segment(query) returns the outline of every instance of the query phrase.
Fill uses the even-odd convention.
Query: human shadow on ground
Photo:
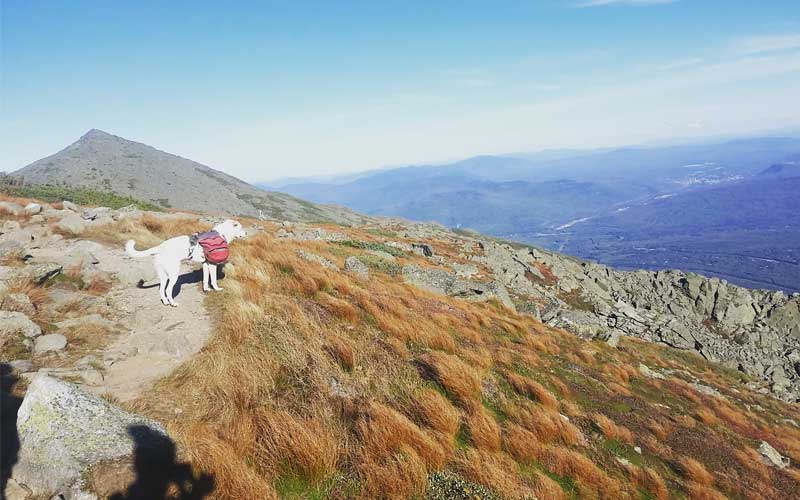
[[[177,462],[176,445],[169,437],[143,425],[133,425],[128,428],[128,433],[135,442],[134,463],[136,477],[133,483],[123,492],[119,492],[110,496],[108,500],[155,500],[164,499],[187,500],[201,500],[207,497],[214,489],[215,482],[212,476],[205,474],[195,475],[190,464]]]
[[[15,386],[19,380],[10,364],[0,363],[0,497],[3,497],[7,483],[11,475],[12,468],[17,462],[20,445],[16,424],[18,410],[22,402],[22,398],[14,394]]]

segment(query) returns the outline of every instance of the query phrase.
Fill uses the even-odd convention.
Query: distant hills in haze
[[[279,192],[267,192],[230,175],[193,161],[93,128],[72,144],[52,155],[37,161],[12,173],[14,177],[23,179],[25,183],[89,188],[128,196],[164,207],[231,215],[263,216],[268,218],[297,220],[345,222],[359,218],[352,212],[334,207],[318,206]]]
[[[762,137],[714,143],[583,151],[561,150],[504,156],[480,156],[445,165],[412,166],[369,172],[343,182],[299,182],[281,185],[281,191],[315,202],[342,205],[370,215],[395,215],[417,220],[436,221],[451,227],[466,227],[497,236],[519,240],[625,268],[679,268],[720,276],[742,285],[800,291],[799,251],[800,231],[797,221],[800,178],[800,138]]]

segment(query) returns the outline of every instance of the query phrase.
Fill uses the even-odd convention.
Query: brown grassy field
[[[799,485],[797,468],[781,471],[762,464],[755,449],[765,439],[796,463],[800,458],[800,429],[788,419],[800,420],[798,409],[744,389],[738,377],[690,355],[626,338],[619,349],[584,341],[513,312],[496,303],[472,303],[426,293],[403,283],[398,277],[373,271],[369,280],[359,280],[298,258],[298,249],[316,253],[342,266],[345,256],[359,251],[324,242],[295,242],[273,238],[268,231],[234,245],[223,294],[210,296],[206,305],[216,312],[216,334],[207,348],[135,404],[133,408],[166,422],[196,469],[215,476],[214,498],[425,498],[430,473],[448,469],[468,481],[489,487],[501,498],[797,498]],[[665,381],[644,378],[636,368],[641,362],[655,369],[681,369]],[[701,394],[689,383],[691,375],[722,392],[722,398]],[[353,239],[370,240],[369,232],[352,230]]]
[[[745,388],[741,376],[686,353],[624,337],[618,350],[556,330],[494,302],[476,303],[435,295],[407,285],[394,273],[372,268],[368,281],[300,259],[298,250],[316,253],[342,267],[346,256],[365,254],[362,249],[326,242],[298,242],[274,238],[275,227],[261,222],[266,230],[232,245],[232,259],[225,269],[224,292],[207,296],[206,304],[215,319],[213,338],[200,353],[128,407],[165,423],[196,471],[214,476],[212,498],[367,499],[432,498],[429,479],[437,470],[491,490],[493,496],[464,496],[459,498],[620,499],[788,499],[800,497],[800,410]],[[146,216],[91,230],[84,238],[117,244],[132,237],[145,247],[174,235],[207,228],[193,219],[167,220]],[[764,439],[793,461],[784,471],[762,464],[757,448]],[[378,241],[375,230],[328,227],[358,241]],[[433,242],[439,254],[458,261],[458,246],[454,241]],[[672,370],[665,381],[641,376],[639,363],[660,371]],[[695,378],[721,392],[719,397],[698,392],[692,383]],[[430,266],[424,258],[409,254],[397,260]],[[40,291],[27,285],[18,290],[39,302]],[[89,288],[101,294],[108,284],[98,282]]]

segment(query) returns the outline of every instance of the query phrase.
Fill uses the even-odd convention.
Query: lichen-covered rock
[[[0,212],[5,212],[11,215],[19,215],[23,213],[24,209],[22,206],[16,203],[5,201],[0,201]]]
[[[32,381],[18,412],[17,427],[20,448],[17,462],[12,471],[13,479],[36,494],[59,494],[68,500],[78,498],[94,498],[83,482],[92,465],[131,456],[139,449],[155,445],[154,441],[166,438],[166,432],[160,424],[140,416],[123,411],[100,398],[82,391],[76,386],[45,375],[37,375]]]
[[[59,351],[65,348],[67,344],[67,340],[66,337],[60,334],[45,334],[47,335],[42,335],[36,338],[34,342],[34,354],[41,354],[53,351]]]
[[[317,254],[316,254],[302,250],[297,251],[298,256],[307,261],[311,262],[315,262],[328,269],[335,271],[339,271],[339,267],[335,264],[327,259]]]
[[[81,235],[85,230],[86,225],[83,218],[77,214],[69,214],[62,218],[56,225],[59,230],[72,235]]]
[[[609,267],[530,247],[517,248],[492,240],[475,240],[481,251],[469,256],[471,260],[484,264],[499,282],[517,297],[544,305],[540,311],[540,318],[549,325],[567,329],[583,337],[594,338],[608,328],[618,330],[621,334],[696,352],[710,361],[724,363],[765,381],[775,396],[787,401],[800,401],[800,363],[790,358],[790,353],[800,352],[800,297],[787,297],[781,292],[746,289],[732,285],[723,280],[679,271],[619,271]]]
[[[41,335],[42,331],[40,327],[32,321],[23,313],[14,311],[0,311],[0,336],[20,334],[29,338],[33,338]]]
[[[111,217],[113,209],[106,207],[96,207],[94,208],[87,208],[81,213],[81,217],[85,220],[89,220],[93,221],[102,216]]]
[[[46,263],[33,264],[28,266],[22,271],[21,276],[30,280],[39,285],[43,284],[47,281],[61,273],[63,270],[63,266],[57,263],[48,262]]]
[[[345,270],[353,273],[359,277],[359,278],[366,279],[369,277],[369,269],[366,264],[365,264],[355,256],[351,256],[345,259]]]
[[[766,464],[782,469],[787,468],[790,464],[790,459],[785,457],[767,442],[762,440],[758,450],[761,454]]]
[[[19,241],[12,239],[6,239],[1,241],[0,242],[0,259],[5,260],[10,260],[14,258],[21,257],[24,251],[24,247]]]
[[[477,301],[483,301],[495,298],[508,307],[514,310],[514,305],[504,286],[497,282],[484,283],[462,279],[453,274],[441,269],[425,268],[412,264],[408,264],[402,267],[402,274],[405,281],[409,283],[432,292]]]
[[[664,380],[667,378],[660,373],[648,367],[647,365],[640,363],[639,366],[639,370],[642,375],[648,378],[655,379]]]
[[[33,316],[36,312],[36,308],[27,295],[20,293],[11,293],[4,296],[0,305],[0,309],[7,311],[13,311],[20,312],[28,316]]]
[[[30,215],[34,215],[38,214],[42,211],[42,207],[40,204],[36,203],[28,203],[24,208],[24,212]]]
[[[66,200],[62,202],[62,205],[65,210],[69,210],[73,212],[78,212],[82,209],[78,205],[72,202]]]

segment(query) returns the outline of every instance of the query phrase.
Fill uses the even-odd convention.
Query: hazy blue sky
[[[536,150],[544,148],[609,146],[673,138],[747,132],[800,125],[800,0],[593,0],[333,2],[63,1],[2,0],[2,123],[0,127],[0,169],[13,170],[66,146],[94,127],[205,163],[249,180],[365,169],[385,165],[447,160],[478,154]]]

